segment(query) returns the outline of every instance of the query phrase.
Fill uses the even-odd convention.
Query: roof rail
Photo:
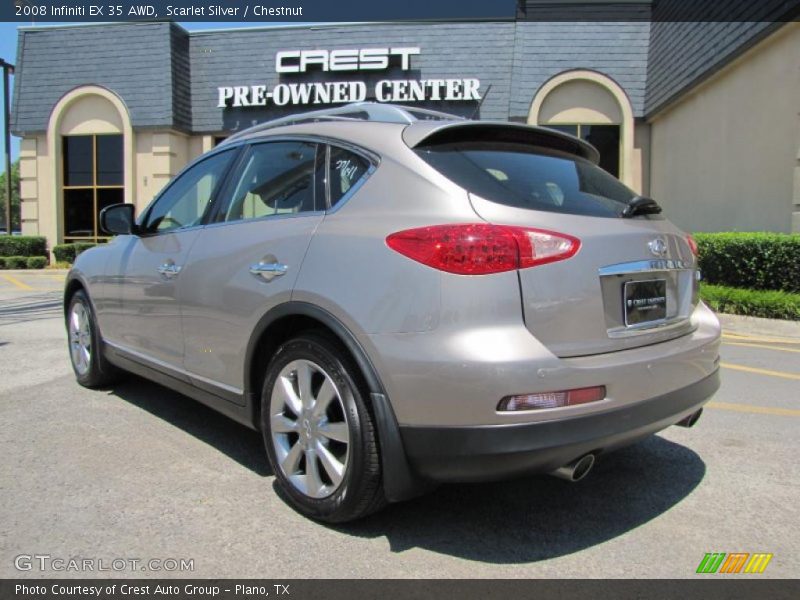
[[[259,124],[241,131],[227,138],[223,143],[231,142],[259,132],[274,128],[297,124],[324,121],[367,121],[402,124],[409,124],[416,121],[433,120],[466,120],[462,117],[443,112],[413,107],[408,107],[392,104],[369,101],[350,103],[341,107],[329,108],[286,116]]]

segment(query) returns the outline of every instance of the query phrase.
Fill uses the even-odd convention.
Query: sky
[[[15,64],[16,58],[17,30],[18,23],[1,22],[0,25],[0,57],[11,64]],[[5,157],[5,142],[2,133],[2,116],[4,115],[5,107],[1,88],[2,82],[0,79],[0,173],[4,172],[5,168],[4,155]],[[12,162],[17,159],[19,151],[19,139],[12,136],[11,143]],[[13,83],[13,75],[11,81],[12,88],[9,91],[9,96],[12,97]]]
[[[22,26],[31,26],[27,23],[0,22],[0,57],[12,64],[16,64],[17,36],[17,27]],[[189,23],[181,22],[180,24],[187,30],[193,30],[263,26],[274,25],[272,26],[289,25],[290,23],[264,23],[244,22],[240,23],[228,22],[195,22]],[[0,173],[4,172],[5,168],[4,158],[5,154],[5,145],[2,133],[2,116],[5,110],[2,92],[2,82],[0,76]],[[11,136],[11,156],[12,162],[18,159],[20,138]],[[13,75],[11,81],[10,97],[13,98]],[[55,25],[59,23],[48,23],[47,26]],[[304,23],[291,23],[296,26]]]

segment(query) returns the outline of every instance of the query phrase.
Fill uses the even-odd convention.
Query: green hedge
[[[702,283],[700,287],[700,296],[704,302],[717,312],[776,319],[795,320],[800,320],[800,294],[768,290],[752,290]]]
[[[0,256],[7,257],[15,257],[22,256],[26,257],[33,256],[41,256],[47,254],[47,247],[46,238],[41,236],[26,236],[0,235]]]
[[[0,269],[42,269],[48,265],[48,258],[44,256],[24,257],[26,256],[13,256],[9,257],[0,257]]]
[[[48,258],[45,256],[33,256],[27,258],[27,265],[26,265],[28,269],[42,269],[46,267],[48,263]]]
[[[74,263],[77,256],[82,252],[97,245],[93,243],[88,243],[81,242],[77,243],[56,245],[53,249],[54,254],[57,262],[61,262]]]
[[[800,234],[756,233],[698,233],[693,235],[699,249],[699,266],[705,282],[711,284],[758,290],[781,290],[787,292],[800,292]]]
[[[75,258],[75,244],[62,244],[54,246],[53,253],[57,262],[64,262],[73,263]]]
[[[3,269],[25,269],[27,266],[27,257],[21,256],[8,256],[3,258]]]

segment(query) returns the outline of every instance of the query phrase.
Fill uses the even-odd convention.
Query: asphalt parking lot
[[[60,311],[61,272],[32,273],[0,273],[0,450],[3,456],[0,489],[0,577],[106,576],[411,578],[450,577],[533,578],[546,577],[692,577],[705,552],[766,552],[775,555],[763,574],[732,577],[796,577],[800,569],[800,529],[797,506],[800,490],[795,461],[800,453],[800,330],[727,319],[722,350],[722,386],[695,429],[671,428],[638,445],[603,457],[588,478],[575,485],[546,476],[497,484],[445,486],[423,498],[393,506],[360,523],[329,528],[299,517],[276,494],[259,435],[171,391],[134,377],[110,390],[90,391],[77,386],[70,369]],[[193,572],[90,572],[18,571],[13,564],[16,556],[38,554],[56,558],[193,559]]]

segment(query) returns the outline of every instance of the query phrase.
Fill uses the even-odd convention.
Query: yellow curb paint
[[[34,290],[34,288],[12,276],[7,274],[0,274],[0,278],[1,277],[19,289],[23,290],[30,291]]]
[[[737,342],[733,342],[723,341],[723,345],[737,346],[759,348],[778,351],[796,353],[800,353],[800,349],[794,348],[789,348],[773,346],[762,344],[755,343]]]
[[[795,380],[800,380],[800,374],[787,372],[764,369],[729,363],[719,363],[724,368],[725,368],[758,374]]]
[[[777,416],[781,416],[800,417],[800,410],[758,406],[721,402],[711,402],[706,405],[708,408],[734,411],[739,412],[761,414],[767,414]]]
[[[759,342],[786,344],[800,344],[800,339],[785,338],[764,336],[753,336],[726,332],[722,334],[722,338],[728,338],[737,340]]]

